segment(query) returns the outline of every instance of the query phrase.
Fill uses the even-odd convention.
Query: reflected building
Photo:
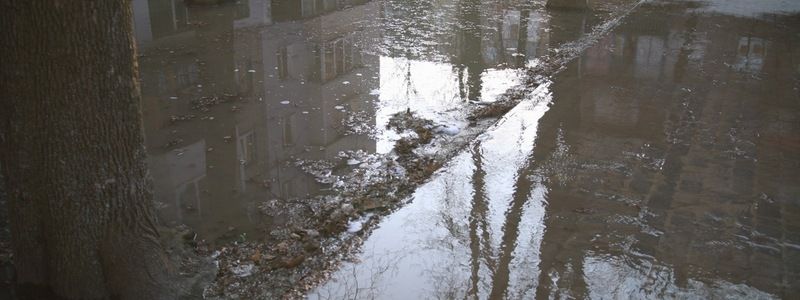
[[[797,293],[798,255],[796,183],[800,176],[798,109],[794,82],[798,76],[790,62],[800,40],[768,23],[796,24],[796,17],[779,17],[764,22],[730,17],[687,14],[684,4],[643,6],[624,23],[593,46],[537,92],[545,97],[523,102],[456,157],[430,181],[417,188],[409,204],[383,219],[365,242],[356,262],[347,262],[328,282],[308,295],[311,299],[408,297],[415,298],[480,299],[749,298],[790,297]],[[397,80],[390,90],[413,86],[405,95],[421,94],[430,99],[465,100],[457,96],[458,84],[446,85],[441,94],[427,93],[425,84],[399,84],[420,81],[415,68],[456,83],[457,72],[446,73],[445,64],[415,62],[413,55],[393,54],[406,60],[381,58],[381,101],[384,96],[384,65],[408,66],[406,81]],[[593,17],[569,12],[549,19],[548,45],[559,45],[583,35]],[[474,48],[466,47],[439,61],[476,65]],[[412,48],[411,54],[444,51],[446,39],[421,40],[425,43],[442,42],[431,48]],[[448,9],[426,2],[420,15],[442,15],[432,8]],[[472,24],[475,17],[466,12],[457,23]],[[389,33],[394,44],[403,44],[405,35]],[[419,108],[436,101],[409,102]]]
[[[529,180],[526,162],[533,148],[537,121],[547,109],[549,101],[545,90],[537,98],[516,109],[509,118],[449,164],[446,171],[417,189],[410,204],[383,221],[366,243],[359,263],[346,265],[334,276],[334,280],[310,294],[311,299],[350,298],[359,299],[403,297],[410,298],[482,299],[502,297],[529,298],[534,293],[541,229],[536,227],[544,214],[542,198],[545,189]],[[523,75],[518,69],[545,52],[548,46],[548,29],[540,16],[519,3],[468,1],[384,1],[381,39],[385,56],[381,57],[379,102],[376,119],[380,128],[393,113],[409,110],[441,124],[467,126],[461,109],[476,102],[493,102],[508,89],[520,83]],[[380,136],[377,152],[391,152],[392,137]]]
[[[535,157],[543,162],[549,192],[538,297],[558,296],[603,298],[624,297],[680,297],[684,295],[704,295],[708,297],[761,297],[770,294],[783,297],[796,293],[798,240],[791,235],[796,225],[797,203],[790,195],[797,192],[792,181],[799,179],[797,147],[773,142],[799,132],[785,121],[798,119],[786,101],[792,99],[791,66],[781,64],[791,53],[770,50],[775,46],[763,40],[780,40],[784,47],[799,43],[776,30],[772,23],[719,16],[673,15],[647,8],[586,52],[581,59],[569,66],[574,72],[557,76],[553,89],[555,104],[541,122]],[[546,167],[559,157],[569,157],[559,170],[550,170]],[[769,97],[754,92],[763,90],[775,91]],[[559,149],[568,149],[568,155],[559,154]],[[782,132],[765,139],[768,132]]]
[[[349,115],[357,114],[364,120],[374,122],[374,111],[370,91],[377,89],[378,56],[363,54],[363,40],[369,37],[363,28],[375,14],[376,4],[366,1],[264,1],[250,0],[210,7],[186,7],[179,1],[138,1],[134,4],[141,57],[140,64],[148,155],[162,219],[171,223],[187,224],[207,239],[233,238],[243,233],[258,237],[264,233],[260,230],[285,223],[282,212],[271,212],[272,217],[265,217],[258,210],[258,205],[274,198],[283,201],[324,193],[327,187],[303,172],[294,164],[297,159],[329,159],[346,150],[375,151],[375,142],[365,135],[349,134],[342,121]]]

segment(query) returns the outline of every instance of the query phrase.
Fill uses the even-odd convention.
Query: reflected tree
[[[483,168],[483,163],[480,143],[476,143],[472,150],[472,157],[475,165],[475,169],[472,177],[473,191],[473,196],[469,218],[470,258],[470,265],[471,269],[470,278],[470,287],[467,293],[467,298],[472,299],[479,299],[479,292],[481,257],[485,260],[492,260],[487,262],[488,266],[493,267],[496,263],[490,258],[492,257],[489,232],[487,229],[488,207],[485,190],[486,186],[485,178],[486,172]]]
[[[9,206],[16,279],[24,291],[47,291],[32,298],[100,299],[107,298],[132,299],[175,299],[174,287],[167,288],[172,268],[159,241],[144,150],[131,9],[129,1],[6,1],[0,10],[2,72],[0,115],[0,159]]]
[[[480,1],[470,0],[464,0],[459,2],[459,13],[457,17],[458,23],[460,27],[457,32],[459,37],[456,61],[460,64],[458,72],[459,78],[459,89],[461,98],[465,100],[479,101],[482,87],[481,74],[484,70],[483,60],[481,50],[482,42],[480,13],[481,5]],[[466,75],[466,79],[462,78]]]
[[[518,38],[517,44],[518,46],[518,53],[527,53],[528,39],[528,29],[530,17],[530,10],[526,9],[520,10],[520,18]],[[514,65],[519,68],[525,67],[527,57],[522,56],[515,57]]]
[[[496,267],[492,276],[492,285],[489,297],[491,299],[502,299],[509,296],[508,290],[512,274],[511,275],[512,261],[514,258],[514,251],[520,237],[520,227],[522,220],[524,208],[526,204],[529,200],[535,184],[534,179],[535,168],[531,167],[532,160],[528,159],[526,165],[521,168],[516,177],[515,188],[511,202],[505,213],[505,220],[502,227],[502,237]]]
[[[586,241],[595,233],[594,228],[580,227],[576,222],[583,220],[573,210],[575,206],[588,205],[583,197],[575,197],[575,184],[568,180],[572,177],[570,167],[576,163],[568,152],[581,150],[579,146],[574,144],[571,133],[579,129],[585,121],[581,112],[583,87],[579,68],[573,66],[580,64],[582,58],[578,58],[574,63],[559,74],[552,87],[554,103],[540,121],[537,133],[536,146],[533,156],[534,167],[538,168],[542,183],[547,188],[547,211],[544,222],[545,231],[541,242],[539,267],[540,273],[535,293],[537,299],[545,299],[555,297],[582,299],[587,297],[583,266],[583,253],[587,248]],[[578,39],[584,31],[586,14],[582,12],[553,12],[549,25],[550,42],[559,45]]]

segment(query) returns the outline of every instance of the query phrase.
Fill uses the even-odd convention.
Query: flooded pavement
[[[241,1],[208,6],[186,6],[182,1],[134,1],[148,160],[161,222],[182,232],[183,238],[218,265],[217,279],[203,294],[208,298],[254,298],[297,297],[323,279],[330,278],[306,296],[313,299],[422,298],[785,298],[798,292],[798,188],[800,164],[798,25],[797,5],[778,0],[756,6],[746,1],[653,1],[595,0],[590,11],[546,11],[543,1],[363,1]]]
[[[375,151],[375,143],[368,136],[347,131],[343,120],[354,110],[365,123],[374,122],[374,110],[370,106],[375,97],[371,92],[378,87],[377,56],[365,54],[357,43],[365,43],[362,23],[338,22],[354,15],[376,15],[375,6],[362,6],[355,10],[327,18],[317,17],[306,22],[293,21],[341,8],[336,4],[332,7],[300,7],[288,2],[272,4],[268,1],[246,1],[211,7],[187,7],[180,1],[137,1],[137,37],[143,49],[140,60],[148,154],[162,219],[171,224],[187,224],[204,239],[221,241],[263,238],[266,227],[285,222],[286,214],[264,215],[258,207],[273,199],[288,201],[324,192],[327,187],[295,166],[295,160],[331,158],[346,150]]]
[[[531,76],[526,69],[543,65],[549,55],[565,59],[574,57],[582,46],[570,43],[596,32],[598,26],[606,30],[637,2],[624,0],[600,2],[592,12],[545,12],[544,1],[527,2],[483,1],[280,1],[256,0],[205,6],[187,6],[179,1],[133,1],[149,162],[160,220],[203,257],[210,257],[218,269],[214,283],[202,292],[205,298],[274,298],[292,291],[295,297],[324,276],[324,270],[335,268],[343,254],[360,244],[360,228],[368,228],[381,216],[400,206],[412,190],[524,97]]]
[[[508,89],[526,81],[522,69],[560,45],[575,40],[628,1],[604,1],[592,13],[564,12],[559,25],[545,26],[551,16],[543,11],[543,2],[465,1],[281,1],[255,0],[209,6],[186,6],[182,1],[139,1],[134,1],[136,35],[140,49],[140,69],[148,153],[161,219],[169,226],[185,224],[207,241],[224,243],[234,241],[259,240],[271,230],[281,228],[301,217],[308,208],[305,199],[338,193],[337,180],[374,154],[390,154],[403,132],[386,128],[392,115],[406,110],[430,121],[435,134],[454,136],[479,133],[467,118],[472,109],[496,101]],[[434,151],[448,141],[436,140],[430,151]]]
[[[590,10],[546,9],[546,0],[132,0],[140,86],[148,171],[160,224],[148,227],[147,242],[154,246],[158,235],[164,252],[137,260],[134,264],[166,266],[175,278],[154,280],[189,299],[382,299],[729,298],[758,299],[791,298],[800,293],[800,32],[800,1],[783,0],[590,0]],[[4,186],[0,188],[0,296],[17,297],[14,260],[11,241]],[[125,240],[114,227],[102,235],[104,240]],[[105,179],[90,184],[100,191],[118,181]],[[50,37],[37,28],[29,38]],[[153,279],[149,270],[132,279]],[[51,288],[59,288],[50,276],[44,276]],[[120,287],[116,279],[102,284]]]
[[[791,298],[800,292],[800,80],[800,7],[788,1],[649,1],[625,18],[625,22],[601,38],[556,76],[542,81],[525,99],[413,192],[408,204],[362,232],[365,238],[358,251],[322,284],[307,295],[311,299],[397,299],[694,298],[731,298],[754,299]],[[549,41],[576,39],[569,31],[561,38],[559,30],[576,19],[551,17],[546,24]]]
[[[464,106],[462,98],[477,99],[482,91],[480,76],[488,68],[481,65],[469,68],[471,82],[467,83],[464,64],[457,66],[448,62],[451,56],[458,56],[459,48],[448,44],[434,48],[440,43],[452,42],[435,35],[437,27],[419,29],[414,45],[405,48],[392,41],[382,42],[380,27],[401,30],[400,25],[381,21],[382,6],[390,14],[393,3],[358,1],[338,3],[247,1],[216,7],[186,7],[178,1],[171,5],[140,1],[141,14],[137,14],[137,24],[145,24],[138,35],[142,48],[141,68],[150,164],[163,219],[173,223],[185,223],[208,239],[233,239],[249,235],[258,238],[260,229],[276,226],[286,222],[280,212],[268,217],[259,212],[258,206],[271,200],[290,201],[323,193],[330,187],[330,182],[320,182],[297,165],[299,160],[329,160],[352,151],[365,154],[391,151],[396,136],[383,130],[391,114],[411,108],[433,118]],[[489,93],[515,83],[509,68],[487,70]],[[407,56],[395,57],[381,54],[393,51],[424,52],[435,59],[424,61]],[[452,116],[447,126],[463,126]],[[407,37],[402,33],[389,32],[399,39]],[[491,67],[504,62],[495,58]]]

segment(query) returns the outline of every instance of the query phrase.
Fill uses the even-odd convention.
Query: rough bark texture
[[[88,299],[105,298],[140,299],[175,298],[164,289],[171,270],[159,242],[155,224],[151,187],[146,167],[140,116],[140,104],[130,2],[123,1],[2,0],[0,10],[0,83],[0,162],[8,199],[17,282],[48,288],[59,297]]]

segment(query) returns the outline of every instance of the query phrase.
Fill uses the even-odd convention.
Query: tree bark
[[[59,297],[70,299],[147,299],[176,298],[167,288],[172,269],[160,244],[155,222],[151,185],[145,160],[131,8],[129,1],[2,0],[0,6],[0,66],[0,97],[0,162],[8,200],[17,283],[46,287]]]

